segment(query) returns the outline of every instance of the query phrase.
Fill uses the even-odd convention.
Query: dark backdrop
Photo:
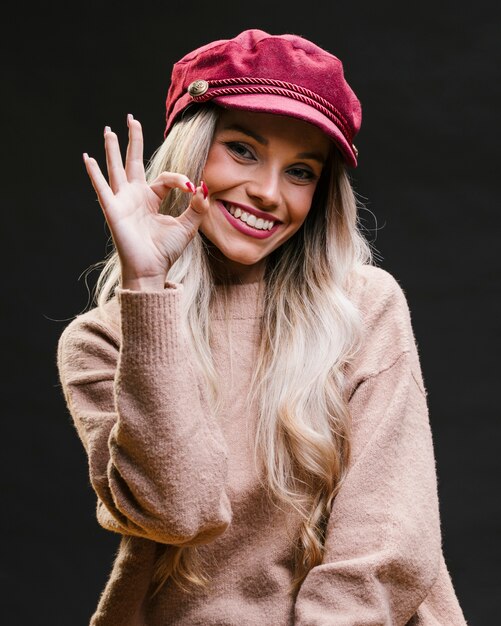
[[[349,81],[363,103],[364,121],[357,142],[361,164],[353,173],[353,184],[367,208],[361,213],[368,237],[379,252],[379,264],[397,278],[407,295],[420,352],[435,443],[445,554],[461,604],[471,626],[498,624],[495,588],[499,588],[500,549],[499,448],[499,281],[500,277],[497,173],[500,59],[498,2],[301,2],[204,2],[40,4],[34,8],[12,5],[4,20],[2,148],[3,239],[4,345],[2,463],[3,516],[1,575],[3,624],[85,626],[106,580],[118,541],[95,522],[95,499],[88,482],[86,458],[62,399],[55,363],[56,344],[63,327],[89,303],[83,272],[106,254],[109,233],[80,159],[84,150],[103,161],[102,130],[107,123],[125,140],[127,112],[144,123],[147,158],[162,140],[165,97],[173,62],[190,50],[214,39],[232,37],[245,28],[258,27],[275,34],[290,32],[303,35],[341,57]],[[96,272],[88,278],[92,288]]]

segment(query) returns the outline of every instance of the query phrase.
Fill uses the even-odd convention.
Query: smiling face
[[[202,177],[209,189],[210,208],[199,229],[211,243],[211,257],[216,277],[223,276],[243,282],[250,282],[260,279],[264,270],[266,257],[292,236],[302,225],[311,207],[313,196],[331,145],[329,139],[316,127],[300,120],[271,114],[222,109]]]

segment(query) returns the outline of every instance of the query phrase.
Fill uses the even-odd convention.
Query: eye
[[[311,170],[304,168],[295,167],[288,170],[288,172],[292,177],[302,181],[314,181],[317,177]]]
[[[236,155],[240,157],[245,159],[254,158],[254,156],[247,146],[240,142],[226,142],[226,145],[230,151],[231,151]]]

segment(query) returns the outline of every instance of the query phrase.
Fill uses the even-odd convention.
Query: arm
[[[181,321],[182,284],[165,286],[167,273],[197,232],[209,205],[206,185],[195,186],[184,174],[163,171],[152,183],[147,183],[143,160],[143,141],[141,124],[128,115],[129,141],[124,164],[116,134],[107,126],[104,135],[108,182],[96,161],[84,153],[84,162],[112,235],[120,263],[121,289],[117,292],[121,331],[112,333],[98,310],[75,319],[61,335],[58,350],[58,368],[67,403],[89,458],[90,479],[98,497],[98,519],[103,526],[111,530],[174,545],[192,545],[209,542],[224,531],[230,522],[231,508],[225,490],[227,452],[222,433],[210,414],[202,382],[196,377]],[[177,217],[162,214],[159,209],[163,200],[174,187],[191,196],[188,207]]]
[[[89,458],[90,481],[98,497],[98,520],[106,529],[175,545],[192,545],[209,542],[226,530],[231,518],[231,507],[225,491],[227,452],[222,433],[210,414],[202,385],[195,376],[180,320],[182,285],[170,285],[165,291],[153,293],[118,290],[121,330],[121,338],[115,335],[96,313],[78,317],[63,332],[58,345],[58,369],[67,404]]]
[[[429,592],[438,574],[441,552],[441,538],[434,455],[424,388],[415,344],[411,345],[378,373],[364,378],[358,385],[350,401],[354,425],[353,454],[348,473],[332,509],[326,535],[326,546],[323,563],[311,570],[304,581],[296,600],[295,626],[377,626],[406,624]]]
[[[349,295],[362,314],[364,334],[362,350],[347,371],[347,396],[352,417],[351,456],[347,473],[332,508],[326,531],[325,550],[322,563],[310,570],[297,596],[295,611],[295,626],[383,626],[406,625],[431,590],[439,573],[442,551],[434,453],[421,367],[408,304],[404,291],[392,275],[380,268],[363,266],[351,286]]]

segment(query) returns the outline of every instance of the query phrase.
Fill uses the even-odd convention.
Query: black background
[[[342,58],[348,80],[363,103],[363,126],[356,143],[360,151],[359,168],[352,171],[353,185],[366,206],[360,215],[379,256],[378,264],[394,274],[406,293],[412,315],[428,397],[436,453],[445,555],[464,613],[471,626],[499,624],[495,590],[499,591],[501,506],[499,495],[499,356],[500,283],[498,161],[500,95],[499,2],[391,2],[225,2],[40,4],[33,8],[13,5],[4,16],[2,122],[3,337],[2,535],[1,576],[3,624],[39,626],[86,625],[108,576],[118,539],[95,522],[95,500],[88,481],[86,458],[62,399],[55,363],[56,342],[64,326],[89,303],[83,272],[106,255],[109,233],[80,159],[84,150],[103,162],[102,128],[109,124],[125,141],[127,112],[144,123],[146,158],[162,142],[165,98],[172,64],[188,51],[213,40],[232,37],[245,28],[260,28],[274,34],[289,32],[305,36]],[[98,275],[89,275],[89,288]]]

